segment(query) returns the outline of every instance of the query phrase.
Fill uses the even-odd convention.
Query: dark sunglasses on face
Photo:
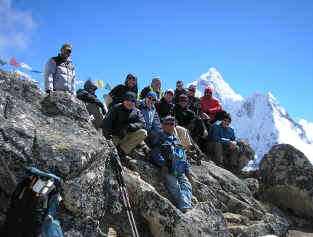
[[[155,100],[154,98],[149,96],[148,99],[154,102],[156,102],[156,98]]]
[[[73,51],[69,50],[64,50],[68,53],[71,53]]]
[[[174,126],[175,125],[175,121],[167,121],[166,120],[165,125],[169,125]]]

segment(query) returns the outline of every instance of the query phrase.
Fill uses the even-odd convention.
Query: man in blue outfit
[[[239,148],[237,144],[237,140],[233,128],[229,126],[231,122],[231,117],[229,113],[226,113],[221,123],[219,124],[214,123],[212,130],[212,142],[207,143],[207,147],[209,151],[214,151],[214,160],[216,164],[222,166],[232,169],[236,166],[236,159],[238,155]],[[228,160],[224,159],[228,157]]]
[[[152,155],[153,161],[157,166],[161,168],[164,179],[164,183],[167,188],[178,204],[178,208],[184,213],[193,208],[191,202],[192,192],[192,187],[189,181],[191,179],[191,175],[190,166],[188,162],[178,139],[174,134],[175,122],[175,118],[171,116],[166,116],[163,121],[163,131],[159,133],[155,140],[154,145],[152,149]],[[180,160],[179,162],[173,163],[174,158],[176,160]]]
[[[157,134],[161,132],[161,127],[159,117],[155,107],[155,104],[157,100],[157,95],[154,91],[149,91],[146,96],[144,100],[140,101],[138,105],[137,106],[138,108],[141,112],[145,120],[146,124],[146,129],[148,133],[148,137],[146,138],[146,142],[149,147]]]

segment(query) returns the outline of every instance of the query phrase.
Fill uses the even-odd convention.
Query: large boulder
[[[260,173],[262,181],[262,193],[266,199],[270,200],[279,207],[286,210],[290,210],[297,215],[313,220],[313,169],[312,165],[302,152],[294,148],[293,146],[285,144],[273,146],[269,152],[264,156],[260,164]]]

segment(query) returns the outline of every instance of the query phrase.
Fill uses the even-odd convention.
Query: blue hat
[[[146,96],[146,97],[150,97],[148,96],[155,98],[153,99],[157,100],[157,94],[155,92],[151,91],[149,91]]]

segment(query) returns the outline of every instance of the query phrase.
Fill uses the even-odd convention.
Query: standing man
[[[67,91],[74,95],[75,89],[75,70],[71,60],[69,57],[72,51],[72,44],[65,44],[61,47],[61,51],[58,56],[50,58],[46,64],[44,77],[45,81],[45,89],[48,94],[52,91]]]
[[[237,163],[236,159],[238,154],[239,148],[237,144],[237,140],[233,128],[229,126],[231,122],[231,116],[227,112],[224,117],[220,124],[214,124],[212,131],[212,138],[213,142],[209,142],[207,145],[208,150],[214,152],[214,161],[220,166],[224,166],[224,167],[232,170],[236,167]]]
[[[154,145],[152,151],[152,155],[153,161],[157,166],[161,168],[164,179],[165,185],[178,204],[178,208],[184,213],[185,213],[192,209],[191,196],[192,198],[192,187],[189,181],[191,179],[191,175],[190,166],[182,149],[179,139],[175,136],[174,132],[175,124],[175,118],[170,116],[164,117],[163,126],[163,131],[156,137]]]
[[[103,121],[103,135],[108,139],[112,138],[114,143],[117,147],[120,156],[124,157],[132,151],[138,144],[142,143],[147,136],[146,123],[142,114],[139,109],[135,108],[136,98],[136,93],[128,91],[126,94],[122,103],[119,103],[110,108],[109,112]]]

